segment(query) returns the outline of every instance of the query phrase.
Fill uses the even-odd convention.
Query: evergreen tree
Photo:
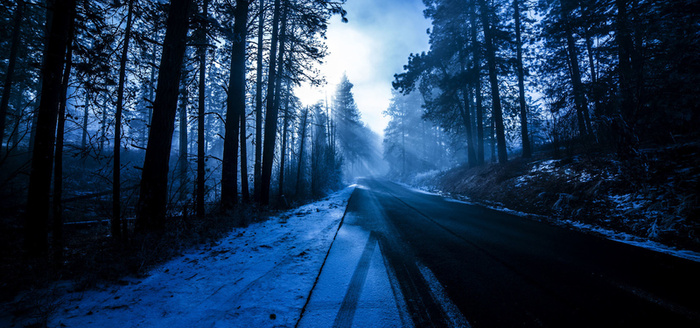
[[[241,114],[245,112],[245,44],[247,29],[248,1],[240,0],[236,2],[235,17],[235,23],[232,43],[230,76],[227,103],[226,126],[226,137],[224,145],[224,153],[222,173],[222,189],[221,206],[223,210],[229,210],[237,203],[238,197],[237,164],[239,131]],[[240,142],[245,142],[242,138]]]
[[[178,88],[185,49],[186,36],[188,28],[188,14],[191,0],[173,0],[170,7],[161,63],[159,67],[158,82],[155,100],[153,106],[153,117],[149,135],[142,176],[136,226],[139,231],[155,231],[164,229],[167,201],[167,184],[168,163],[170,156],[170,149],[174,126],[176,111]]]
[[[44,254],[48,251],[48,239],[49,198],[51,182],[51,172],[54,153],[54,144],[59,104],[61,96],[62,82],[66,56],[66,50],[70,41],[70,27],[75,16],[76,4],[75,0],[56,1],[51,9],[53,18],[45,54],[46,60],[43,67],[42,94],[39,110],[37,114],[36,135],[32,157],[32,165],[30,177],[25,227],[25,245],[30,254],[36,256]]]

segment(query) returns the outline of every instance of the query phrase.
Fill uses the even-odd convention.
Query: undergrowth
[[[614,230],[688,249],[700,250],[700,199],[697,193],[700,188],[700,143],[688,143],[680,145],[643,149],[633,158],[620,159],[610,153],[587,151],[554,160],[546,153],[538,153],[531,159],[515,158],[504,164],[492,164],[476,167],[460,166],[444,172],[423,176],[410,182],[416,185],[476,201],[504,207],[523,212],[543,215],[554,220],[570,220]]]
[[[41,327],[45,320],[58,305],[59,296],[69,291],[78,292],[97,287],[101,284],[123,284],[126,276],[145,276],[151,267],[166,261],[197,245],[215,242],[236,227],[244,226],[267,218],[269,214],[256,207],[240,205],[236,210],[225,215],[209,215],[202,218],[191,216],[170,217],[163,232],[155,234],[134,234],[132,228],[128,240],[116,241],[109,234],[108,222],[66,226],[63,258],[59,263],[55,256],[39,259],[34,259],[27,257],[21,247],[23,241],[21,227],[18,223],[21,212],[11,217],[6,216],[1,220],[6,237],[0,246],[0,304],[5,303],[3,310],[11,312],[13,316],[28,319],[34,325]]]

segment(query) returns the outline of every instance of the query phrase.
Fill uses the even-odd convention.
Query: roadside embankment
[[[472,168],[461,166],[445,171],[418,175],[407,182],[412,185],[452,196],[493,206],[539,215],[555,223],[566,222],[575,226],[583,225],[626,233],[641,239],[651,240],[671,246],[700,251],[700,200],[698,196],[700,173],[700,144],[692,143],[670,147],[641,150],[636,158],[622,161],[613,155],[597,153],[582,154],[555,160],[546,158],[542,155],[528,159],[516,158],[504,164],[493,164]]]

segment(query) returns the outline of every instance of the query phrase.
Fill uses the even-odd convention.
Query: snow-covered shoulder
[[[393,182],[401,186],[414,192],[428,195],[439,196],[444,196],[440,194],[439,193],[433,192],[423,188],[418,188],[414,186],[401,182]]]
[[[322,200],[282,213],[266,221],[234,230],[215,245],[201,246],[152,270],[146,279],[130,278],[125,285],[105,287],[101,290],[66,294],[48,321],[50,327],[242,327],[293,326],[298,318],[343,215],[353,187],[348,187]]]

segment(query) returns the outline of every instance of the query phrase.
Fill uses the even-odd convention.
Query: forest
[[[3,58],[2,139],[3,193],[24,210],[25,244],[31,253],[40,254],[49,251],[48,236],[59,246],[63,222],[76,221],[75,214],[89,218],[109,217],[112,237],[124,239],[131,230],[152,232],[164,229],[166,217],[191,214],[202,217],[209,213],[230,211],[242,203],[281,204],[320,196],[341,186],[341,163],[362,165],[364,132],[347,80],[332,101],[303,107],[291,90],[302,81],[320,84],[324,79],[311,68],[325,56],[324,35],[329,16],[344,13],[340,1],[276,1],[174,1],[170,3],[143,1],[18,1],[5,4],[4,24],[13,28],[3,29]],[[73,202],[105,196],[111,196],[109,203],[75,213]],[[137,217],[133,224],[125,218]]]
[[[419,165],[422,154],[404,154],[402,143],[418,144],[428,130],[432,140],[440,140],[440,133],[447,132],[450,142],[462,145],[447,148],[454,153],[446,157],[474,166],[490,162],[505,162],[516,153],[528,159],[536,148],[549,147],[557,154],[563,148],[600,148],[623,157],[639,155],[639,149],[651,145],[665,145],[695,138],[698,119],[698,49],[697,3],[693,1],[577,1],[559,0],[469,1],[426,1],[425,16],[431,19],[430,50],[426,53],[411,54],[403,71],[395,75],[394,87],[398,92],[386,113],[393,119],[385,131],[384,150],[392,159],[409,157],[408,162]],[[427,131],[420,121],[432,123]],[[395,169],[405,170],[402,165]]]
[[[346,75],[339,81],[327,81],[318,67],[327,55],[326,34],[332,16],[348,23],[345,0],[96,0],[17,0],[0,2],[0,79],[3,91],[0,106],[0,232],[3,269],[20,260],[27,265],[13,274],[21,275],[43,265],[61,268],[86,245],[119,254],[142,251],[152,245],[167,254],[169,246],[153,238],[205,238],[200,225],[243,226],[271,212],[318,200],[366,175],[383,175],[390,179],[426,185],[426,176],[442,190],[450,187],[434,179],[491,174],[499,183],[515,176],[513,165],[543,159],[607,158],[598,168],[645,174],[661,190],[667,174],[679,174],[684,180],[664,190],[682,201],[668,200],[663,206],[684,206],[675,215],[683,218],[682,228],[673,221],[665,228],[681,230],[689,244],[697,245],[698,211],[698,129],[700,117],[700,2],[687,0],[424,0],[424,15],[430,22],[428,51],[408,55],[402,70],[393,76],[391,105],[382,113],[390,120],[381,135],[364,124],[353,94],[353,83]],[[304,105],[294,91],[303,83],[318,86],[336,84],[333,94],[312,105]],[[542,189],[535,194],[557,204],[574,202],[587,196]],[[139,271],[146,261],[139,259],[125,271]],[[668,165],[682,162],[686,166],[676,169]]]

